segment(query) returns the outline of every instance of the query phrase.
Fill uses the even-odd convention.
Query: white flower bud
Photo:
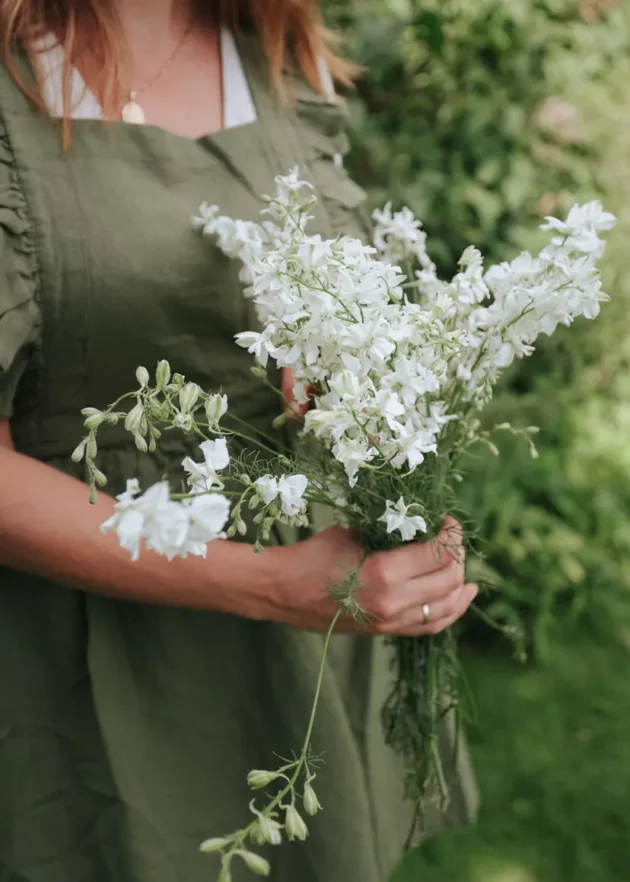
[[[246,536],[247,532],[247,527],[245,522],[241,519],[239,519],[237,523],[237,531],[239,535],[243,537]]]
[[[88,416],[84,421],[84,426],[88,429],[94,429],[100,426],[104,419],[104,415],[99,411]]]
[[[226,413],[228,405],[227,396],[216,394],[209,397],[205,403],[205,409],[207,420],[210,425],[217,425],[222,416]]]
[[[171,369],[168,361],[162,359],[158,364],[156,370],[156,385],[158,389],[163,390],[169,383],[171,375]]]
[[[150,381],[150,376],[148,371],[144,366],[139,366],[136,370],[136,378],[140,386],[144,388],[148,386]]]
[[[136,433],[140,427],[143,416],[143,405],[138,401],[136,405],[129,411],[125,418],[125,429],[132,433]]]
[[[309,781],[307,781],[304,788],[303,799],[303,803],[305,811],[308,815],[313,816],[323,807],[320,804],[314,790]]]
[[[261,876],[268,876],[271,868],[269,862],[261,856],[252,852],[244,850],[240,850],[236,852],[243,860],[250,871]]]
[[[308,835],[308,830],[306,824],[293,804],[289,804],[286,809],[285,822],[285,827],[287,835],[290,840],[296,840],[304,841]]]
[[[180,389],[179,396],[180,408],[183,413],[188,413],[195,404],[199,396],[200,388],[196,383],[188,383]]]
[[[81,462],[84,456],[86,443],[86,440],[83,440],[75,449],[71,455],[71,460],[76,463]]]
[[[202,853],[209,854],[220,852],[230,843],[230,839],[227,837],[216,837],[208,839],[201,843],[199,849]]]
[[[87,439],[86,444],[86,451],[88,459],[92,460],[96,458],[97,454],[97,445],[96,440],[93,434],[90,434]]]
[[[91,485],[93,486],[90,486],[88,498],[90,504],[95,504],[97,500],[97,492],[95,486]]]
[[[135,443],[138,450],[143,453],[146,453],[148,449],[147,441],[138,433],[134,433],[134,439]]]
[[[91,407],[86,407],[80,410],[81,414],[85,417],[89,417],[95,415],[99,415],[103,412],[97,408]]]
[[[282,427],[286,424],[288,417],[288,412],[283,412],[275,417],[272,422],[272,426],[274,429],[278,429]]]
[[[275,772],[255,769],[249,772],[247,776],[247,782],[251,789],[260,789],[267,786],[279,777],[279,773]]]
[[[100,487],[104,487],[107,483],[107,479],[103,472],[97,469],[94,469],[93,476],[94,481],[96,485]]]

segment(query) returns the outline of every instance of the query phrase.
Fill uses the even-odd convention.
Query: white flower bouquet
[[[566,221],[547,218],[551,241],[536,257],[524,252],[511,262],[485,269],[480,251],[470,246],[460,259],[460,270],[450,282],[440,280],[425,248],[425,233],[408,209],[375,211],[374,245],[368,246],[353,238],[323,239],[306,231],[315,200],[311,186],[294,171],[280,178],[258,224],[220,216],[218,207],[202,206],[195,224],[242,264],[241,277],[257,307],[261,330],[240,333],[235,341],[256,356],[255,372],[266,383],[268,361],[291,371],[295,381],[288,410],[300,404],[302,449],[280,454],[263,437],[247,436],[257,455],[230,464],[228,441],[242,429],[231,427],[226,396],[201,390],[161,362],[152,381],[146,368],[137,368],[138,388],[104,410],[84,410],[87,434],[75,452],[75,461],[85,459],[92,495],[107,481],[95,464],[98,426],[123,419],[140,450],[156,450],[163,429],[177,428],[198,437],[202,461],[183,460],[188,485],[177,493],[164,481],[143,492],[132,478],[103,529],[116,532],[122,545],[136,558],[142,545],[168,557],[205,553],[208,541],[247,532],[243,512],[250,510],[257,530],[256,548],[261,551],[275,523],[308,525],[310,502],[327,505],[356,536],[366,553],[436,536],[453,505],[453,487],[461,477],[462,456],[473,444],[484,443],[498,453],[479,416],[503,370],[515,360],[531,354],[536,338],[580,317],[595,318],[605,297],[596,263],[604,248],[600,235],[616,221],[595,202],[573,208]],[[448,791],[436,743],[441,720],[457,705],[458,660],[453,636],[449,630],[432,637],[390,637],[394,667],[393,687],[382,713],[386,737],[405,762],[407,794],[419,816],[428,798],[447,802]],[[319,685],[301,751],[277,770],[252,770],[247,781],[252,789],[268,791],[264,806],[251,801],[252,821],[246,828],[204,842],[201,849],[221,856],[220,882],[229,882],[233,859],[243,860],[252,872],[267,876],[270,866],[251,846],[308,836],[302,813],[313,816],[321,809],[315,792],[311,742]],[[361,616],[360,573],[351,573],[343,585],[329,586],[339,605],[324,643],[320,683],[332,630],[342,615]],[[534,455],[534,427],[521,430]],[[516,431],[505,423],[495,429]]]

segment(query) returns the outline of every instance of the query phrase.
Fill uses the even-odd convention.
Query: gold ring
[[[430,620],[430,608],[429,604],[424,603],[422,607],[423,619],[423,625],[429,624]]]

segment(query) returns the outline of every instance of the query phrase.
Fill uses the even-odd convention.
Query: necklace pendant
[[[130,100],[123,105],[121,109],[121,120],[129,124],[141,125],[146,123],[146,118],[145,113],[142,107],[138,102],[134,100],[134,96],[130,94]]]

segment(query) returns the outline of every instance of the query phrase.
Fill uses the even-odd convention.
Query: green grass
[[[478,825],[436,838],[408,857],[394,877],[394,882],[630,882],[630,649],[622,641],[605,640],[583,631],[569,635],[558,629],[553,650],[543,665],[515,663],[494,651],[467,650],[466,665],[476,698],[479,726],[469,734],[482,795],[482,809]]]

